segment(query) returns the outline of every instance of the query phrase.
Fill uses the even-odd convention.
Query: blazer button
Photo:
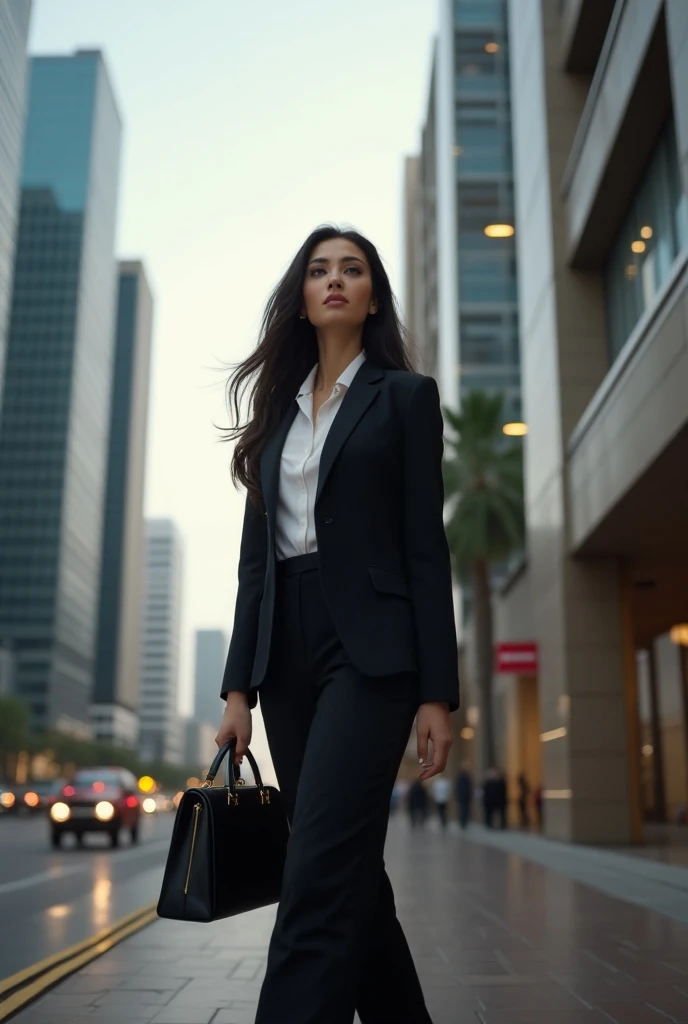
[[[333,519],[330,517],[324,517],[324,523],[329,525],[333,523]]]

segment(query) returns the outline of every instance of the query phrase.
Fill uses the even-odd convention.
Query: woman
[[[421,780],[443,771],[452,739],[450,711],[458,706],[457,654],[449,556],[443,525],[442,420],[435,380],[412,373],[389,282],[375,247],[358,233],[324,226],[309,236],[271,297],[264,316],[259,346],[230,378],[229,397],[237,425],[228,435],[237,439],[232,465],[233,477],[247,488],[234,626],[221,692],[227,704],[216,743],[236,738],[236,759],[243,756],[251,739],[251,712],[259,695],[271,754],[292,825],[282,892],[255,1024],[351,1024],[356,1008],[363,1024],[423,1024],[430,1021],[411,956],[398,920],[383,857],[390,799],[397,771],[416,713]],[[239,427],[241,399],[250,385],[251,419]]]

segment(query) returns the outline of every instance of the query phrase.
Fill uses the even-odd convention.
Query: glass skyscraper
[[[194,707],[194,716],[199,723],[217,723],[225,707],[219,696],[218,682],[222,677],[228,646],[227,638],[223,630],[205,629],[196,631],[195,638]]]
[[[116,274],[114,247],[118,188],[121,122],[101,53],[81,50],[71,57],[40,57],[31,61],[28,113],[25,133],[15,274],[9,328],[4,399],[0,416],[0,639],[15,649],[17,694],[30,705],[34,728],[56,727],[80,735],[90,735],[89,709],[93,683],[113,365]]]
[[[424,371],[437,376],[444,403],[456,409],[462,395],[471,389],[505,394],[505,420],[521,419],[517,290],[506,0],[442,0],[426,121],[423,130],[420,155],[407,165],[406,305],[412,312],[411,326],[420,346]]]
[[[115,358],[110,419],[107,482],[103,536],[95,681],[91,713],[96,737],[104,741],[134,747],[138,737],[138,682],[143,604],[145,542],[143,508],[153,303],[143,264],[137,260],[119,264]]]
[[[19,179],[21,160],[27,68],[26,48],[31,10],[31,0],[5,0],[0,6],[0,405],[2,399],[7,327],[15,245]]]

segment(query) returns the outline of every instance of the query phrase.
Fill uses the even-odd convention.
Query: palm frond
[[[521,444],[505,439],[502,430],[504,396],[472,391],[464,397],[461,412],[444,409],[445,420],[448,430],[443,471],[445,490],[449,512],[446,529],[455,570],[463,574],[474,560],[479,559],[489,562],[500,561],[523,546],[525,533]]]

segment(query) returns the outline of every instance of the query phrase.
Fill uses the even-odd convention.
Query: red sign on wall
[[[538,648],[536,642],[500,642],[495,645],[495,669],[497,673],[512,674],[527,674],[536,675],[538,671]]]

